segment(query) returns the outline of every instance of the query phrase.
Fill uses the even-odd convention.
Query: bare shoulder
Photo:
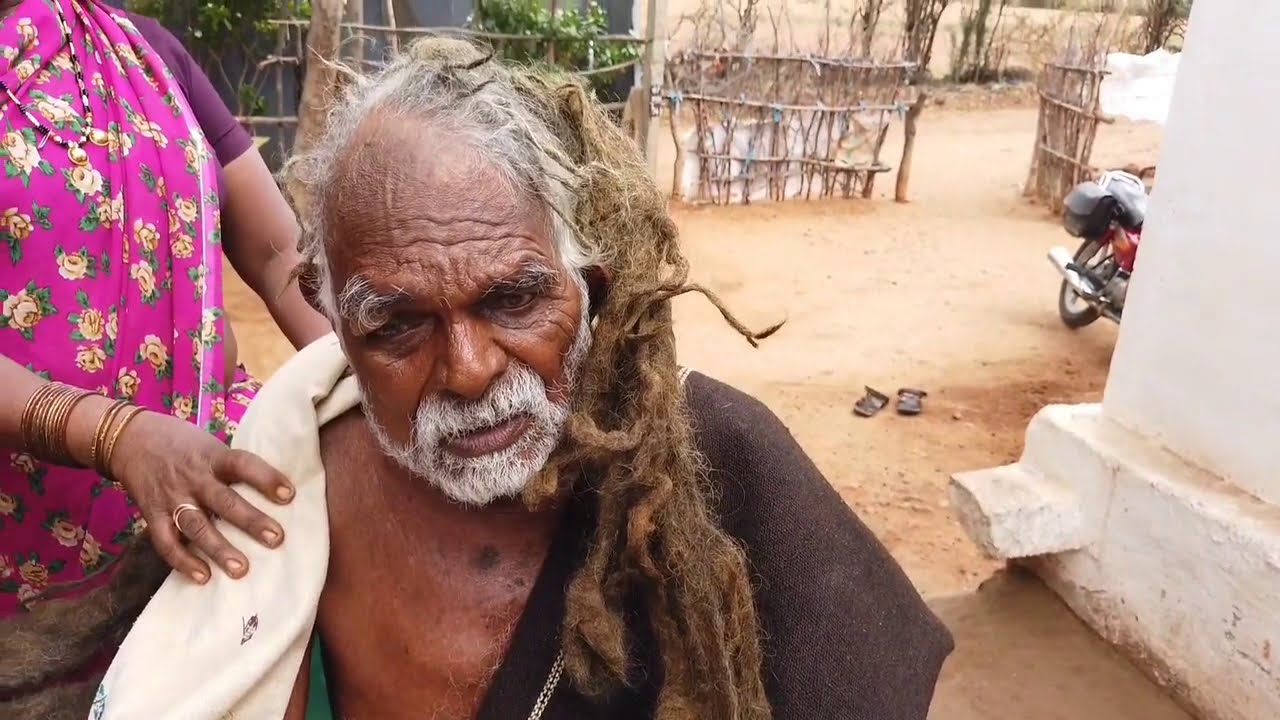
[[[369,432],[361,409],[357,406],[330,421],[321,429],[320,438],[321,456],[328,480],[330,499],[346,485],[351,476],[365,477],[370,467],[381,467],[381,457]]]
[[[332,463],[338,463],[345,457],[362,450],[366,451],[370,443],[370,438],[364,422],[361,409],[357,406],[328,422],[321,428],[320,435],[321,454],[326,468]]]

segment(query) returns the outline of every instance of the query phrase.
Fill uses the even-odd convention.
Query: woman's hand
[[[248,502],[228,486],[244,482],[279,504],[289,503],[295,492],[287,478],[253,453],[232,449],[199,428],[171,416],[143,411],[124,429],[110,459],[112,474],[124,487],[146,519],[155,548],[171,566],[201,584],[208,581],[211,568],[183,543],[183,536],[233,578],[243,577],[248,571],[248,559],[217,530],[210,516],[215,514],[273,549],[285,539],[280,525]],[[176,510],[185,503],[200,509],[175,515]]]

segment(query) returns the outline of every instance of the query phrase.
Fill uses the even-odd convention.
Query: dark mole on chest
[[[494,546],[486,545],[480,551],[477,555],[474,561],[474,565],[478,568],[485,571],[492,570],[497,567],[500,561],[500,553]]]

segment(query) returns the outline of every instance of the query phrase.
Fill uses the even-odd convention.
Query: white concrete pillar
[[[1271,502],[1280,504],[1280,78],[1280,2],[1252,0],[1203,0],[1195,5],[1193,30],[1182,57],[1160,159],[1157,182],[1103,404],[1107,415],[1173,449],[1189,460]]]
[[[1014,465],[956,475],[951,488],[955,510],[970,533],[990,554],[1027,563],[1087,622],[1207,720],[1260,720],[1280,717],[1280,354],[1280,196],[1280,97],[1280,0],[1202,0],[1195,4],[1167,126],[1157,181],[1103,404],[1047,407],[1032,420],[1021,460]]]

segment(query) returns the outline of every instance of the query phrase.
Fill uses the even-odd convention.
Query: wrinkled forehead
[[[325,248],[338,293],[352,277],[379,285],[402,282],[405,275],[416,277],[422,286],[448,275],[455,283],[468,278],[478,283],[536,258],[555,258],[548,211],[516,187],[488,155],[475,148],[476,140],[418,125],[402,117],[374,115],[360,126],[350,147],[340,156],[326,209],[329,232]]]

